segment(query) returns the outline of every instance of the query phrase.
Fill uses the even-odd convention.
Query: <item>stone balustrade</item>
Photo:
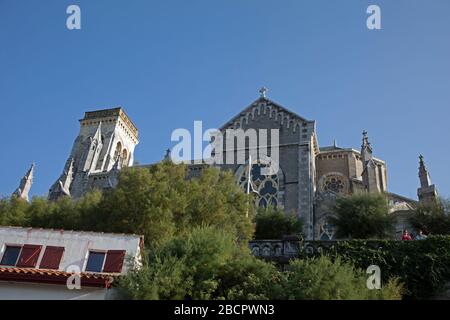
[[[252,253],[255,257],[282,262],[288,261],[299,256],[300,253],[304,252],[309,255],[322,252],[322,250],[332,247],[337,241],[313,241],[303,240],[297,237],[284,237],[283,239],[277,240],[257,240],[249,241],[249,247]]]

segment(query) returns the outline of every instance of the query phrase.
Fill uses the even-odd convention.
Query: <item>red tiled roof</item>
[[[0,267],[0,280],[7,281],[28,282],[54,284],[64,284],[65,286],[67,280],[73,273],[63,271],[43,269],[27,268],[4,267]],[[109,274],[103,274],[80,272],[81,286],[96,287],[109,287],[113,281],[113,275]]]

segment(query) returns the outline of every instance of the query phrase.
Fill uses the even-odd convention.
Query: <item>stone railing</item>
[[[315,241],[303,240],[297,237],[284,237],[283,239],[277,240],[257,240],[249,241],[249,247],[252,253],[255,257],[262,258],[266,260],[273,260],[283,262],[298,257],[300,253],[313,254],[322,252],[322,250],[332,247],[337,241]]]

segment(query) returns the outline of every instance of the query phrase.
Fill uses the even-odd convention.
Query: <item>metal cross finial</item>
[[[420,154],[419,157],[419,161],[421,165],[424,165],[424,158],[422,154]]]
[[[170,159],[171,155],[171,149],[167,149],[166,152],[164,159]]]
[[[266,98],[268,90],[266,87],[262,87],[259,91],[261,99],[262,98]]]
[[[367,137],[368,133],[365,129],[362,133],[364,137]]]

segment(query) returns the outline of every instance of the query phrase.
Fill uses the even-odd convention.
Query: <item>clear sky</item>
[[[270,89],[268,97],[307,118],[316,120],[320,146],[331,145],[335,138],[340,146],[360,149],[362,131],[367,129],[376,156],[387,161],[389,190],[416,199],[418,155],[423,153],[433,181],[444,196],[450,196],[450,108],[450,0],[340,0],[279,0],[85,0],[81,1],[51,0],[32,1],[0,0],[0,126],[2,133],[0,153],[0,195],[7,196],[13,191],[32,162],[37,164],[32,194],[45,195],[62,170],[78,131],[78,121],[86,111],[122,105],[140,130],[140,141],[134,157],[142,164],[161,160],[166,149],[174,144],[170,140],[171,132],[178,127],[193,130],[193,120],[203,120],[205,128],[219,127],[258,97],[258,89],[264,85]],[[382,30],[372,32],[366,28],[367,8],[371,4],[380,5],[382,15]],[[66,9],[71,3],[81,7],[82,30],[66,29]]]

